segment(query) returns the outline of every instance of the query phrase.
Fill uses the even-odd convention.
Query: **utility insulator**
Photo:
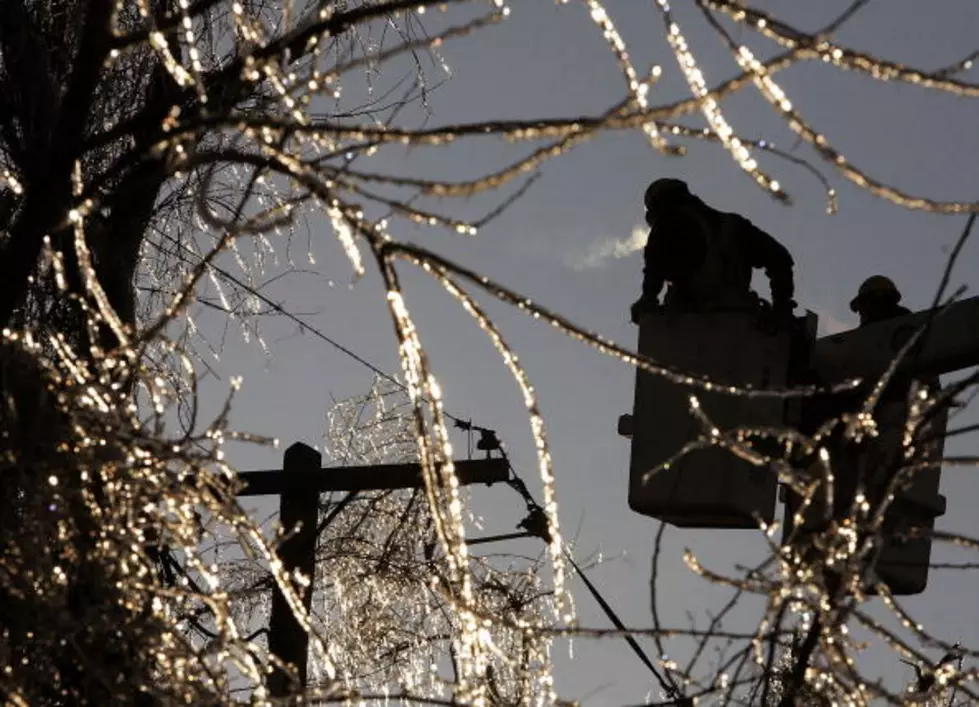
[[[491,452],[501,450],[501,444],[494,430],[479,428],[480,437],[477,443],[477,449],[485,452],[488,459]]]
[[[620,432],[631,433],[629,504],[634,511],[683,527],[712,528],[757,528],[759,518],[770,523],[774,518],[777,481],[769,467],[755,465],[718,446],[697,449],[683,455],[657,471],[657,467],[679,455],[686,446],[711,433],[690,411],[692,395],[698,399],[700,408],[722,435],[738,428],[776,427],[785,423],[785,400],[774,397],[750,397],[705,391],[700,387],[671,382],[662,376],[637,370],[634,408],[630,423],[620,424]],[[685,311],[663,307],[644,314],[639,322],[639,353],[674,369],[709,378],[714,383],[756,388],[783,387],[787,384],[792,338],[790,327],[765,327],[757,312],[731,310]]]

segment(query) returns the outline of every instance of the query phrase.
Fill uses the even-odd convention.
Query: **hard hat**
[[[686,183],[680,180],[669,178],[662,178],[654,181],[647,189],[644,195],[644,203],[647,210],[655,210],[662,205],[665,200],[678,199],[682,199],[691,196],[689,189]]]
[[[860,311],[865,301],[869,298],[878,298],[886,296],[892,299],[894,304],[899,303],[902,297],[895,284],[890,278],[880,275],[875,275],[868,278],[861,284],[857,295],[850,303],[850,307],[852,311],[856,312]]]

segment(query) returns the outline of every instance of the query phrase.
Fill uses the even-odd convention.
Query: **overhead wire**
[[[669,695],[675,705],[693,705],[691,699],[682,694],[672,682],[663,676],[621,620],[611,605],[574,559],[569,549],[564,547],[564,556],[578,575],[587,589],[615,628],[621,632],[623,638],[637,657],[654,676],[664,692]],[[538,537],[545,542],[550,542],[547,516],[509,461],[505,451],[501,448],[501,452],[513,476],[507,483],[512,488],[522,497],[528,507],[528,516],[517,527],[524,528],[528,537]],[[498,539],[510,539],[506,535]]]

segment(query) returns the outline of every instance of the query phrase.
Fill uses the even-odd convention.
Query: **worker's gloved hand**
[[[631,322],[638,325],[641,318],[644,314],[654,309],[656,305],[643,298],[639,298],[630,308],[630,314]]]
[[[794,325],[795,321],[793,314],[796,304],[793,300],[779,301],[771,304],[764,300],[759,300],[757,326],[761,331],[771,335]]]
[[[772,312],[776,321],[785,322],[791,321],[794,317],[794,311],[798,304],[793,300],[787,300],[773,303]]]

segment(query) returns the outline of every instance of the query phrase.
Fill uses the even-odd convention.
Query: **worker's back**
[[[689,250],[697,246],[699,256],[697,265],[680,278],[675,279],[664,304],[673,304],[721,310],[741,310],[757,308],[758,298],[751,291],[751,267],[740,244],[739,219],[733,215],[723,214],[704,205],[696,215],[689,214],[685,220],[690,226],[689,230],[677,231],[671,240],[680,241],[679,247]]]

